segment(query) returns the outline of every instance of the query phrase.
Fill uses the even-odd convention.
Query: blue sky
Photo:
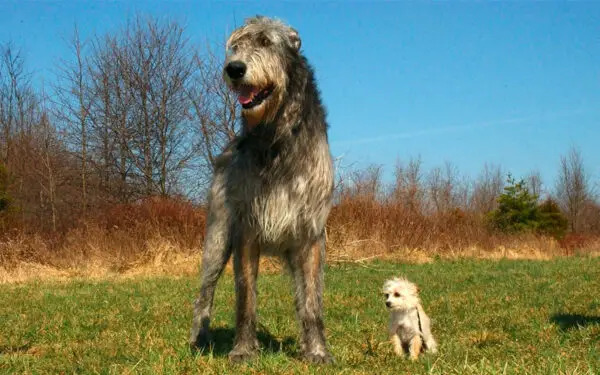
[[[499,164],[519,177],[534,169],[540,171],[546,185],[553,186],[560,156],[572,145],[579,147],[593,179],[600,182],[600,2],[369,2],[363,1],[271,2],[145,1],[14,1],[0,0],[0,42],[12,40],[22,49],[36,81],[49,80],[59,58],[67,52],[65,40],[72,32],[75,21],[84,37],[113,30],[123,25],[127,17],[139,12],[171,18],[184,24],[193,42],[221,43],[228,33],[246,17],[257,14],[280,17],[300,31],[304,52],[314,66],[329,116],[331,145],[334,156],[343,156],[343,165],[383,164],[390,179],[396,160],[421,155],[425,167],[429,168],[451,160],[463,174],[475,176],[486,162]]]

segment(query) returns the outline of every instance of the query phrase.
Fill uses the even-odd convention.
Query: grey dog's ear
[[[301,39],[300,39],[298,31],[290,27],[290,31],[289,35],[288,35],[291,47],[295,49],[297,51],[300,49],[301,45]]]

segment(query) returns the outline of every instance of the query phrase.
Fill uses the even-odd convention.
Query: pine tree
[[[516,181],[509,173],[504,192],[498,198],[498,208],[490,213],[490,218],[494,227],[503,232],[510,233],[528,232],[559,237],[563,236],[567,229],[568,221],[560,209],[557,203],[549,198],[540,204],[538,204],[538,196],[530,192],[526,183],[523,179]]]
[[[560,238],[565,234],[568,228],[568,219],[562,212],[558,204],[550,198],[549,198],[539,205],[539,223],[538,232]]]
[[[537,197],[529,192],[526,183],[523,179],[517,181],[509,174],[507,180],[507,186],[504,187],[504,192],[498,197],[498,208],[490,213],[491,219],[494,226],[501,231],[514,233],[515,232],[536,231],[539,225],[539,217],[538,212]]]

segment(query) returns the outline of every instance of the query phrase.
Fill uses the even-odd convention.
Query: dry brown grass
[[[382,203],[372,200],[349,199],[343,201],[333,209],[328,224],[329,255],[332,259],[350,260],[378,258],[389,259],[404,259],[408,261],[428,261],[436,257],[443,258],[471,257],[486,258],[519,258],[542,259],[584,252],[591,253],[599,251],[598,237],[588,236],[568,236],[560,242],[553,238],[530,234],[508,235],[497,232],[488,226],[482,216],[457,209],[444,214],[427,216],[407,211],[400,205],[392,203]]]
[[[21,282],[39,278],[60,280],[76,278],[124,278],[154,275],[182,276],[198,273],[200,259],[200,245],[204,237],[205,213],[202,207],[194,207],[187,201],[151,198],[132,204],[114,206],[78,223],[63,234],[47,234],[15,232],[5,235],[0,242],[0,283]],[[531,235],[509,236],[497,233],[488,228],[482,220],[475,215],[456,210],[443,215],[426,216],[408,212],[399,205],[382,203],[372,200],[346,199],[333,208],[327,227],[328,257],[329,263],[346,262],[364,262],[374,259],[394,259],[409,262],[428,262],[436,258],[474,257],[479,258],[515,258],[542,259],[584,253],[600,256],[600,238],[591,236],[570,235],[559,241],[552,238]],[[277,260],[263,259],[262,268],[277,270],[280,266]]]

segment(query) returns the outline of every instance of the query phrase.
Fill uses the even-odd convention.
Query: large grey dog
[[[333,360],[326,347],[323,317],[323,267],[325,259],[325,226],[332,204],[333,180],[333,164],[328,144],[326,114],[315,80],[313,70],[300,50],[301,41],[297,31],[278,20],[258,16],[246,20],[244,25],[233,31],[227,43],[228,54],[224,66],[224,79],[237,96],[242,108],[242,132],[227,145],[217,161],[209,194],[209,209],[202,261],[201,289],[195,304],[190,340],[192,348],[203,347],[208,344],[209,325],[216,283],[233,252],[236,294],[236,329],[233,350],[228,354],[231,361],[243,361],[257,355],[259,345],[256,336],[256,283],[260,254],[276,255],[283,258],[295,280],[295,303],[301,331],[300,343],[303,357],[310,362],[325,363]]]

